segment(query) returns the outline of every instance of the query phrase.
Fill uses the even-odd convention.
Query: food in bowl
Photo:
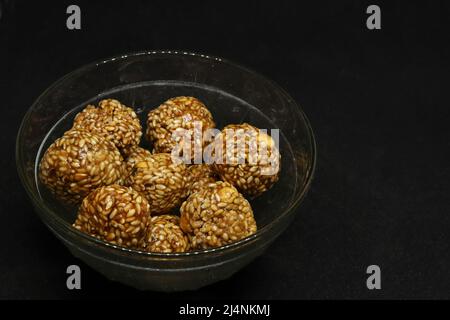
[[[228,182],[237,187],[240,191],[249,196],[254,197],[260,195],[269,189],[278,181],[280,170],[280,154],[278,148],[274,147],[275,143],[271,137],[257,128],[247,123],[227,125],[214,140],[214,143],[223,146],[223,151],[220,156],[216,156],[213,167],[222,180]]]
[[[169,212],[174,209],[182,203],[183,197],[186,191],[186,179],[187,171],[185,163],[173,163],[170,153],[157,153],[148,157],[143,161],[137,162],[134,166],[129,177],[127,179],[127,184],[145,196],[151,205],[152,214],[161,214]]]
[[[316,160],[316,150],[313,130],[303,110],[288,93],[271,80],[247,68],[222,58],[181,51],[147,51],[124,54],[87,64],[56,81],[36,99],[24,116],[17,138],[16,151],[16,160],[19,177],[39,218],[75,256],[107,278],[143,290],[169,291],[194,290],[228,278],[264,252],[286,229],[297,215],[313,180]],[[72,127],[75,115],[88,105],[97,105],[100,99],[114,98],[133,108],[144,126],[151,108],[170,98],[181,95],[199,97],[213,114],[219,130],[228,124],[248,123],[259,128],[279,128],[279,142],[282,164],[279,179],[270,190],[257,197],[249,199],[259,228],[255,234],[222,247],[176,253],[159,253],[115,245],[91,236],[72,227],[77,215],[77,208],[63,206],[48,190],[39,178],[39,165],[45,152],[50,145]],[[152,147],[145,139],[141,139],[140,147],[152,151]],[[176,209],[170,214],[178,214]]]
[[[150,206],[147,200],[138,192],[132,188],[114,184],[94,189],[83,201],[78,211],[77,218],[73,226],[77,229],[90,235],[105,241],[122,246],[132,248],[138,248],[142,246],[142,242],[147,230],[149,219],[150,221]]]
[[[98,107],[89,105],[76,115],[72,129],[68,131],[48,149],[41,162],[41,179],[61,200],[73,203],[83,200],[79,208],[74,227],[87,234],[120,246],[154,252],[184,252],[190,249],[199,250],[218,247],[235,242],[255,233],[257,228],[251,205],[240,191],[247,195],[256,196],[268,190],[278,179],[280,155],[271,137],[246,123],[226,126],[211,145],[215,157],[220,147],[224,146],[224,153],[229,156],[231,146],[235,152],[243,151],[241,156],[244,162],[240,163],[233,153],[231,160],[217,157],[215,163],[185,164],[173,155],[177,142],[175,132],[186,129],[191,135],[197,120],[203,125],[201,139],[205,130],[214,128],[214,122],[211,113],[201,101],[193,97],[182,96],[169,99],[157,108],[148,112],[147,137],[154,147],[153,152],[139,146],[141,131],[141,126],[135,112],[116,99],[101,100]],[[265,177],[263,171],[270,163],[259,154],[260,149],[271,147],[269,157],[275,158],[276,171]],[[236,135],[227,140],[228,130],[235,130]],[[257,151],[255,162],[251,162],[252,151]],[[179,216],[169,215],[179,207]],[[124,160],[118,150],[127,156]],[[201,147],[205,146],[205,141],[201,140]],[[243,141],[237,139],[243,134]],[[92,159],[98,160],[92,165]]]
[[[206,164],[193,164],[188,167],[187,180],[187,187],[186,185],[187,196],[195,193],[199,191],[203,188],[210,183],[217,182],[218,178],[217,174],[213,171],[212,165]]]
[[[128,176],[131,174],[134,167],[136,163],[143,161],[144,161],[149,157],[151,157],[152,153],[148,150],[138,146],[137,146],[133,148],[128,152],[128,155],[125,160],[126,170],[126,175]]]
[[[205,249],[219,247],[242,239],[255,233],[257,228],[252,209],[249,202],[230,183],[219,181],[207,185],[198,192],[191,195],[183,204],[180,210],[181,214],[180,225],[182,230],[188,234],[191,240],[191,247],[199,249]]]
[[[146,251],[152,252],[169,253],[179,253],[188,251],[190,247],[190,242],[187,236],[181,229],[179,223],[179,217],[175,215],[160,215],[152,217],[144,240],[143,247]]]
[[[207,142],[203,140],[203,132],[209,129],[215,128],[215,123],[211,113],[203,103],[195,97],[181,96],[172,98],[166,101],[158,107],[148,113],[146,135],[148,140],[153,143],[155,151],[160,152],[170,153],[178,142],[177,139],[173,139],[173,133],[181,129],[193,131],[196,124],[200,126],[199,130],[201,131],[197,138],[191,139],[191,144],[190,149],[192,158],[194,155],[194,149],[196,145],[204,147]],[[182,140],[181,134],[178,139]]]
[[[110,141],[120,150],[122,154],[127,155],[132,148],[139,145],[142,134],[141,124],[136,114],[133,109],[126,106],[117,100],[113,99],[106,99],[99,102],[98,108],[92,105],[88,105],[84,110],[77,114],[74,121],[74,128],[87,131],[94,134],[101,136]]]
[[[66,132],[63,136],[52,143],[45,153],[40,163],[39,176],[41,180],[59,200],[69,204],[78,204],[92,191],[99,187],[117,183],[122,185],[125,171],[123,159],[119,151],[113,143],[101,136],[84,131],[74,129]]]

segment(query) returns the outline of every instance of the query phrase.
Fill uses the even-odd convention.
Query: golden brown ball
[[[176,163],[172,162],[171,155],[166,153],[160,153],[158,154],[153,154],[142,161],[135,164],[131,174],[127,180],[127,184],[143,194],[149,202],[151,207],[152,213],[157,214],[162,214],[170,211],[180,205],[185,194],[186,182],[186,167],[184,163]]]
[[[151,218],[144,242],[144,249],[149,252],[170,253],[175,253],[186,252],[189,248],[189,240],[179,226],[179,217],[174,215],[163,215],[157,216]]]
[[[100,136],[87,132],[72,129],[66,132],[63,136],[52,143],[45,153],[40,163],[39,172],[39,176],[44,185],[48,187],[53,194],[65,203],[74,204],[80,203],[86,195],[96,188],[107,185],[117,183],[122,184],[125,170],[123,159],[117,148],[109,141]]]
[[[213,168],[223,181],[229,182],[244,194],[253,197],[258,196],[269,189],[278,181],[280,170],[281,157],[278,149],[273,139],[268,135],[257,128],[246,123],[236,125],[229,125],[224,128],[219,135],[215,137],[214,144],[219,144],[222,148],[222,154],[216,156]]]
[[[142,134],[142,130],[140,122],[136,114],[133,109],[126,106],[117,100],[111,99],[107,99],[99,102],[98,107],[89,105],[76,116],[74,122],[74,128],[85,130],[95,134],[100,135],[114,143],[119,150],[125,155],[133,147],[139,145]]]
[[[240,240],[256,232],[257,228],[252,209],[248,201],[230,184],[225,182],[219,181],[208,185],[198,192],[191,195],[182,205],[180,211],[181,212],[180,225],[182,229],[190,238],[191,247],[194,249],[204,249],[218,247]]]
[[[214,128],[215,124],[211,113],[201,101],[193,97],[180,96],[168,100],[155,109],[148,113],[146,137],[154,146],[155,152],[171,153],[175,146],[179,143],[181,148],[178,154],[182,154],[181,150],[184,139],[180,136],[177,141],[172,139],[172,134],[181,129],[190,130],[192,140],[188,141],[191,143],[191,159],[194,155],[195,146],[204,147],[208,141],[203,140],[203,132],[208,129]],[[194,134],[194,127],[195,123],[201,124],[201,133],[199,136]]]
[[[133,248],[141,248],[150,218],[150,206],[146,199],[136,191],[131,188],[117,185],[109,185],[97,189],[90,193],[83,201],[78,211],[78,215],[73,227],[81,231],[105,241],[122,246]]]
[[[196,164],[188,166],[187,171],[187,196],[188,196],[199,191],[203,188],[210,183],[216,182],[218,180],[216,174],[213,170],[211,165],[205,164]]]
[[[132,170],[134,167],[136,163],[144,161],[149,157],[151,157],[152,153],[148,150],[141,147],[133,147],[129,152],[127,157],[125,161],[126,168],[128,175],[131,174]]]

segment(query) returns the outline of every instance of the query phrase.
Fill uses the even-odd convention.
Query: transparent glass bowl
[[[243,67],[219,58],[185,52],[163,51],[151,51],[119,56],[85,66],[67,75],[56,82],[42,94],[26,113],[17,137],[16,154],[17,167],[22,182],[40,218],[74,255],[110,279],[141,289],[164,291],[174,291],[195,289],[229,277],[265,250],[269,245],[288,225],[294,216],[311,183],[315,164],[316,150],[312,129],[304,113],[289,95],[273,82]],[[134,108],[141,118],[145,131],[145,119],[147,112],[169,98],[182,95],[196,96],[206,104],[213,114],[219,129],[227,124],[246,122],[265,129],[280,129],[280,148],[282,159],[280,180],[271,190],[251,201],[258,227],[257,233],[243,240],[220,248],[179,254],[167,254],[147,253],[115,246],[82,233],[71,226],[75,218],[76,209],[61,206],[40,184],[36,174],[39,162],[48,145],[70,128],[73,118],[85,105],[109,97],[119,99],[125,104]]]

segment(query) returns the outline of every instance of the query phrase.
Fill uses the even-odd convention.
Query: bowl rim
[[[309,189],[313,179],[316,167],[317,155],[317,148],[314,134],[309,120],[303,110],[289,94],[280,86],[272,80],[242,65],[220,57],[204,54],[180,50],[146,50],[132,53],[122,54],[99,60],[89,63],[66,74],[55,81],[40,94],[26,112],[21,122],[16,140],[16,148],[15,153],[17,170],[21,181],[29,197],[33,200],[33,204],[38,206],[40,210],[48,213],[58,225],[70,232],[86,240],[92,244],[96,244],[103,248],[117,250],[117,253],[131,253],[141,257],[157,257],[165,259],[204,255],[209,255],[213,253],[225,253],[235,248],[240,247],[261,237],[273,228],[283,218],[298,207],[304,199]],[[305,121],[310,140],[312,161],[304,182],[300,195],[296,197],[289,207],[282,211],[276,218],[253,234],[240,240],[220,247],[179,253],[165,253],[147,252],[115,245],[86,234],[74,228],[51,209],[50,209],[34,191],[25,175],[22,164],[23,158],[21,151],[23,132],[33,109],[41,98],[56,86],[65,80],[77,74],[82,73],[92,68],[121,59],[126,59],[130,57],[147,56],[151,55],[170,56],[191,56],[197,58],[201,58],[226,64],[232,67],[249,73],[268,83],[278,91],[296,107]],[[50,227],[46,221],[43,221],[46,225]]]

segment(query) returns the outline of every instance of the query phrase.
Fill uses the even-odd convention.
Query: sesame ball
[[[190,238],[190,244],[193,249],[204,249],[222,246],[237,241],[250,235],[256,232],[257,228],[252,209],[248,201],[229,183],[220,181],[209,184],[198,192],[191,195],[182,205],[180,210],[181,214],[180,223],[181,228]]]
[[[142,130],[139,119],[133,109],[124,105],[117,100],[111,99],[107,99],[99,102],[98,108],[90,104],[76,116],[74,122],[74,128],[82,129],[102,136],[113,142],[120,151],[126,155],[131,148],[139,144],[142,134]]]
[[[188,97],[182,96],[169,99],[158,107],[148,113],[146,137],[154,146],[154,152],[170,153],[177,143],[183,144],[182,136],[177,140],[172,139],[172,134],[176,131],[180,129],[190,130],[192,142],[191,143],[191,158],[193,158],[195,145],[199,147],[204,147],[208,141],[203,141],[203,132],[208,129],[214,128],[215,124],[211,113],[201,101],[193,97]],[[201,124],[201,137],[194,134],[195,122]]]
[[[215,138],[214,143],[222,144],[223,152],[219,162],[216,157],[213,167],[216,173],[220,176],[221,180],[228,182],[235,186],[239,191],[248,196],[255,197],[270,189],[279,178],[281,156],[273,139],[269,135],[259,131],[259,129],[246,123],[236,125],[229,125],[224,128],[219,135]],[[237,134],[232,139],[227,139],[227,130],[231,130]],[[265,156],[262,156],[265,152]]]
[[[163,215],[159,216],[151,217],[144,243],[144,249],[149,252],[172,253],[178,253],[187,251],[189,248],[189,240],[179,226],[179,217],[172,215]]]
[[[150,218],[150,206],[146,199],[137,192],[131,188],[118,185],[109,185],[97,189],[90,193],[83,201],[78,211],[78,215],[74,225],[75,228],[90,235],[117,245],[133,248],[141,247]]]
[[[87,194],[98,187],[116,183],[123,184],[124,168],[123,158],[114,144],[100,136],[86,132],[72,129],[68,131],[60,138],[55,141],[46,151],[40,163],[39,172],[40,179],[58,199],[69,204],[75,204],[80,203]]]
[[[211,165],[205,164],[196,164],[188,166],[187,171],[188,171],[187,176],[187,196],[188,196],[199,191],[210,183],[218,181],[217,176],[213,170]]]
[[[131,175],[132,169],[133,169],[135,164],[139,162],[144,161],[153,154],[148,150],[141,147],[134,147],[134,148],[130,150],[125,162],[126,166],[127,173]]]
[[[185,177],[187,173],[185,164],[181,162],[179,163],[173,163],[170,153],[157,153],[148,157],[143,161],[136,163],[132,172],[127,180],[127,184],[143,194],[147,199],[151,206],[152,213],[157,214],[161,214],[166,213],[180,205],[185,193],[186,183]]]

